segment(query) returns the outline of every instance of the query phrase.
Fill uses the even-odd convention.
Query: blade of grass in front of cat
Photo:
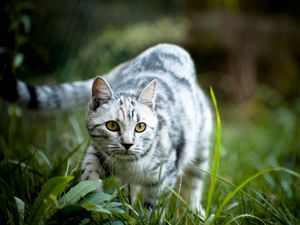
[[[217,210],[214,218],[211,222],[212,224],[216,218],[220,215],[224,208],[233,198],[237,193],[241,191],[241,189],[245,187],[248,183],[256,179],[262,175],[272,172],[277,171],[285,172],[289,174],[298,178],[300,178],[300,174],[296,172],[289,170],[285,168],[267,168],[269,169],[265,169],[255,174],[247,179],[243,182],[233,191],[228,194]]]
[[[208,197],[208,201],[206,209],[205,218],[204,222],[208,219],[211,207],[212,201],[213,196],[217,179],[220,161],[221,143],[221,122],[216,100],[213,89],[214,88],[210,87],[210,92],[215,111],[216,119],[216,140],[213,158],[211,181],[209,189]]]

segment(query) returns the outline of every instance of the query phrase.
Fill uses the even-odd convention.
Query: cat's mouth
[[[129,161],[132,161],[138,159],[138,155],[137,155],[133,153],[119,152],[121,153],[117,153],[113,154],[114,157],[118,159]]]
[[[112,156],[119,159],[126,159],[124,160],[137,159],[138,157],[138,153],[134,151],[130,150],[115,150],[112,152]]]

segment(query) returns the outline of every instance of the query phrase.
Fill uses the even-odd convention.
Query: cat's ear
[[[107,81],[103,78],[99,76],[97,76],[94,81],[92,87],[92,96],[91,107],[94,111],[95,110],[102,104],[114,98],[114,95],[112,90],[110,86]]]
[[[157,88],[157,81],[158,80],[154,79],[144,88],[138,98],[138,101],[146,105],[148,105],[153,111],[155,108],[155,104]]]

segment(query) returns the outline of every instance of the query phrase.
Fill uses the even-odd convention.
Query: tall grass
[[[0,142],[0,224],[148,224],[248,224],[300,224],[300,218],[299,205],[300,201],[299,192],[300,178],[297,155],[294,151],[299,147],[294,139],[290,138],[283,146],[282,143],[280,126],[284,126],[285,132],[290,132],[292,136],[297,137],[297,127],[290,122],[298,123],[296,113],[287,108],[279,108],[280,113],[273,109],[266,112],[260,110],[246,117],[252,117],[252,123],[245,122],[241,127],[241,120],[245,115],[241,115],[233,110],[222,121],[222,134],[220,117],[215,96],[211,88],[212,100],[216,114],[215,148],[212,154],[211,171],[204,171],[207,176],[203,205],[207,208],[204,221],[197,212],[191,211],[186,201],[181,197],[180,188],[175,190],[169,188],[173,195],[168,205],[165,198],[160,199],[157,205],[165,205],[165,216],[162,220],[162,209],[153,210],[149,216],[140,201],[131,202],[126,190],[129,187],[118,187],[112,179],[104,180],[108,193],[93,193],[98,186],[100,181],[87,182],[79,182],[80,163],[84,152],[89,143],[83,123],[84,112],[53,114],[28,112],[18,108],[1,103],[0,127],[1,131]],[[279,115],[286,121],[275,122]],[[282,152],[275,148],[278,144],[282,147]],[[287,116],[283,117],[284,112]]]
[[[215,110],[216,126],[216,139],[215,148],[213,156],[212,170],[211,179],[209,190],[207,207],[206,208],[205,221],[209,221],[211,220],[209,217],[210,209],[212,202],[213,196],[215,189],[218,174],[220,161],[221,151],[221,121],[218,109],[216,98],[213,91],[212,87],[210,87],[210,92],[213,105]]]

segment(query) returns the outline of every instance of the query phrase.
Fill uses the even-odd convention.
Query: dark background
[[[217,0],[172,0],[162,1],[116,0],[108,1],[100,0],[30,1],[14,1],[1,2],[1,52],[7,52],[14,65],[12,69],[17,77],[24,79],[31,77],[43,80],[47,78],[62,81],[91,77],[100,72],[106,72],[115,65],[132,57],[147,47],[160,42],[171,42],[182,45],[190,52],[196,63],[200,79],[205,86],[212,85],[222,91],[222,95],[232,101],[237,102],[247,101],[254,96],[258,84],[265,84],[276,91],[289,100],[293,100],[299,95],[300,61],[300,3],[292,0],[287,1],[271,0],[229,0],[225,1]],[[128,46],[130,29],[134,30],[131,46]],[[66,74],[59,74],[59,70],[63,70]],[[138,26],[142,27],[140,32]]]

